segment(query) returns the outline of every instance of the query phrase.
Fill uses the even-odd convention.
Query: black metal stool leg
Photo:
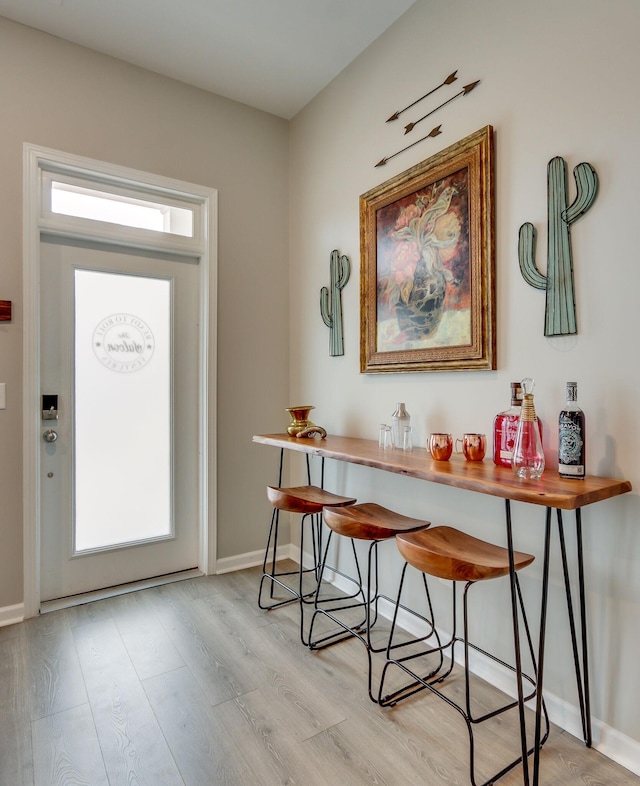
[[[356,578],[352,577],[332,566],[326,565],[332,540],[333,532],[329,531],[326,544],[320,565],[320,570],[315,600],[314,612],[311,620],[307,645],[314,650],[320,650],[356,635],[351,629],[346,627],[340,619],[334,615],[339,612],[366,607],[366,600],[364,592],[360,565],[354,543],[350,540],[350,545],[354,562]],[[353,593],[342,596],[325,598],[321,597],[322,589],[322,583],[326,570],[343,577],[356,586]],[[313,637],[313,630],[320,617],[326,617],[339,626],[340,630],[315,639]],[[362,629],[366,626],[366,613],[361,622],[354,626],[354,631]]]
[[[279,519],[279,510],[273,509],[267,544],[263,561],[262,572],[258,595],[258,607],[264,610],[268,610],[292,603],[297,600],[297,592],[284,582],[285,578],[297,575],[299,571],[284,571],[277,573],[276,568]],[[277,585],[291,595],[283,600],[274,600],[274,590]],[[264,602],[263,597],[263,591],[266,581],[269,585],[269,591],[268,596],[272,602]],[[269,556],[270,550],[272,550],[271,560]]]
[[[381,676],[377,702],[382,706],[392,706],[428,688],[427,682],[444,680],[450,673],[453,667],[453,659],[443,674],[441,670],[444,664],[444,651],[451,645],[451,641],[443,644],[435,627],[433,611],[429,590],[424,573],[422,576],[429,617],[424,616],[413,610],[409,612],[429,628],[429,632],[418,638],[394,644],[398,622],[398,614],[400,610],[409,610],[401,603],[407,568],[410,566],[405,562],[402,570],[386,651],[386,661]],[[388,669],[393,664],[413,678],[412,682],[384,696],[384,687]],[[431,654],[438,654],[438,663],[423,677],[419,677],[404,664]],[[392,653],[428,641],[433,635],[436,645],[427,650],[403,656],[392,657]],[[455,583],[453,589],[453,629],[456,625]]]
[[[271,521],[263,560],[262,573],[258,594],[258,607],[264,610],[268,610],[294,602],[297,598],[295,592],[278,578],[295,575],[296,571],[276,573],[277,552],[279,525],[279,510],[275,507],[272,512]],[[263,588],[265,581],[269,581],[269,596],[273,601],[275,585],[278,585],[290,593],[293,597],[270,603],[264,603],[262,599]],[[282,482],[284,453],[284,447],[280,450],[278,474],[278,487]],[[267,568],[270,549],[272,552],[270,568]],[[307,459],[307,471],[309,474],[308,457]]]
[[[320,558],[321,534],[320,530],[321,524],[321,514],[307,514],[302,517],[301,522],[299,564],[299,587],[298,596],[300,607],[300,638],[303,645],[308,647],[309,639],[305,639],[304,629],[305,625],[305,605],[315,603],[318,591],[320,579]],[[308,518],[310,526],[312,542],[312,551],[313,567],[304,568],[304,561],[305,523]],[[304,574],[314,573],[314,588],[305,592],[303,586]]]

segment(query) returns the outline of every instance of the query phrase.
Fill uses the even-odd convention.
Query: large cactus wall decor
[[[545,336],[577,334],[577,328],[571,245],[569,226],[591,207],[597,194],[598,182],[597,174],[590,164],[584,162],[577,165],[573,172],[577,190],[576,199],[567,208],[567,169],[565,160],[561,157],[555,157],[548,163],[548,247],[547,276],[542,275],[535,265],[535,229],[531,223],[525,223],[520,227],[518,253],[521,272],[526,282],[538,289],[546,290]]]
[[[342,309],[341,296],[341,291],[348,282],[350,274],[350,261],[346,255],[340,256],[338,250],[333,250],[330,256],[330,282],[331,289],[330,294],[327,287],[322,287],[320,294],[320,308],[323,321],[330,329],[330,356],[340,356],[344,354]]]

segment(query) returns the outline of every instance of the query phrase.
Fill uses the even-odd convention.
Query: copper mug
[[[431,433],[428,439],[428,449],[434,460],[443,461],[449,460],[453,451],[453,439],[451,434],[443,433]]]
[[[467,461],[482,461],[486,453],[486,437],[484,434],[470,433],[465,433],[462,439],[456,439],[456,451],[458,443],[462,442],[462,451]]]

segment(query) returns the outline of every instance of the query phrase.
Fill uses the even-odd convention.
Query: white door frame
[[[148,231],[127,231],[126,246],[156,251],[172,251],[198,257],[200,273],[200,358],[199,411],[200,433],[199,456],[199,544],[198,567],[205,574],[216,573],[216,414],[217,190],[97,161],[25,143],[23,158],[23,420],[23,549],[24,571],[24,618],[38,615],[40,607],[40,441],[42,432],[40,408],[40,239],[42,230],[67,238],[104,239],[104,235],[87,226],[87,222],[62,217],[58,222],[43,214],[42,197],[42,173],[53,171],[79,174],[99,182],[141,187],[151,193],[188,201],[195,206],[197,233],[195,238],[163,237],[161,243]]]

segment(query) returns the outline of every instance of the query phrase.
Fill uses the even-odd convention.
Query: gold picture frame
[[[493,127],[488,126],[360,196],[361,288],[361,322],[360,369],[362,373],[459,370],[490,370],[496,367],[494,208],[493,183]]]

